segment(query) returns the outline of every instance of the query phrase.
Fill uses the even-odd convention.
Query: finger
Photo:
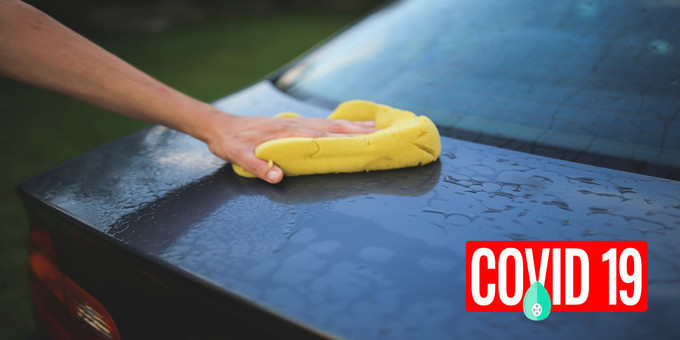
[[[339,127],[337,130],[331,130],[331,132],[351,134],[366,134],[371,133],[377,131],[375,128],[375,121],[343,121],[338,122],[341,124],[334,126]]]
[[[375,121],[357,121],[337,120],[333,120],[325,119],[320,121],[319,125],[315,127],[321,130],[330,132],[334,133],[351,134],[366,134],[371,133],[377,131],[375,128]]]
[[[342,137],[352,137],[356,136],[354,134],[342,133],[336,133],[320,130],[309,130],[306,134],[308,137],[317,138]]]
[[[371,120],[368,120],[364,121],[348,121],[348,122],[353,124],[362,126],[375,127],[375,121]]]
[[[272,168],[270,168],[266,175],[266,180],[270,183],[275,184],[280,182],[283,178],[283,171],[278,167],[274,165]]]
[[[277,166],[272,164],[271,167],[268,161],[258,159],[252,152],[244,151],[239,156],[234,162],[261,179],[273,184],[279,183],[283,177],[283,171]]]
[[[331,132],[317,128],[318,129],[297,127],[297,128],[289,130],[280,130],[269,134],[268,136],[261,138],[259,143],[270,140],[291,137],[323,138],[332,137],[353,137],[355,134],[341,133],[337,133]]]

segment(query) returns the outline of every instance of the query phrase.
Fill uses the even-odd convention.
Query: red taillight
[[[56,263],[56,255],[53,244],[49,235],[44,229],[32,228],[30,236],[31,244],[29,256],[29,265],[32,271],[30,288],[35,312],[38,320],[48,334],[54,339],[96,339],[119,340],[120,336],[113,320],[102,304],[95,299],[78,285],[61,272]]]

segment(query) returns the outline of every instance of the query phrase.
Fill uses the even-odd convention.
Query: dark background
[[[320,0],[182,1],[136,1],[37,0],[27,1],[137,67],[169,85],[201,100],[213,101],[255,81],[280,67],[341,28],[351,23],[378,5],[378,0]],[[27,243],[27,224],[25,215],[14,187],[24,180],[98,146],[143,128],[148,124],[114,114],[65,97],[0,77],[0,160],[2,172],[0,179],[0,329],[0,339],[23,339],[35,331],[28,292]]]

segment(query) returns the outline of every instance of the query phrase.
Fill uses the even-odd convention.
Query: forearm
[[[0,0],[0,73],[14,79],[63,94],[102,108],[138,119],[165,125],[206,140],[204,130],[209,127],[213,116],[221,114],[208,104],[198,101],[163,84],[69,29],[43,13],[22,2],[11,0]]]
[[[234,116],[217,110],[210,105],[194,99],[175,90],[154,79],[74,32],[38,10],[17,0],[0,0],[0,74],[36,86],[64,94],[110,111],[139,119],[164,125],[189,134],[206,142],[212,152],[223,159],[240,165],[250,172],[272,183],[281,181],[283,174],[281,169],[255,157],[254,150],[257,145],[268,140],[293,136],[308,137],[347,136],[353,134],[369,133],[375,130],[372,122],[331,121],[326,119],[294,118],[283,119]]]

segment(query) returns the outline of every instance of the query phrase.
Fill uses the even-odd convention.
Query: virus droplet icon
[[[536,281],[528,288],[524,296],[523,305],[524,314],[529,319],[535,321],[541,321],[549,316],[551,308],[551,299],[548,292],[540,282]]]

